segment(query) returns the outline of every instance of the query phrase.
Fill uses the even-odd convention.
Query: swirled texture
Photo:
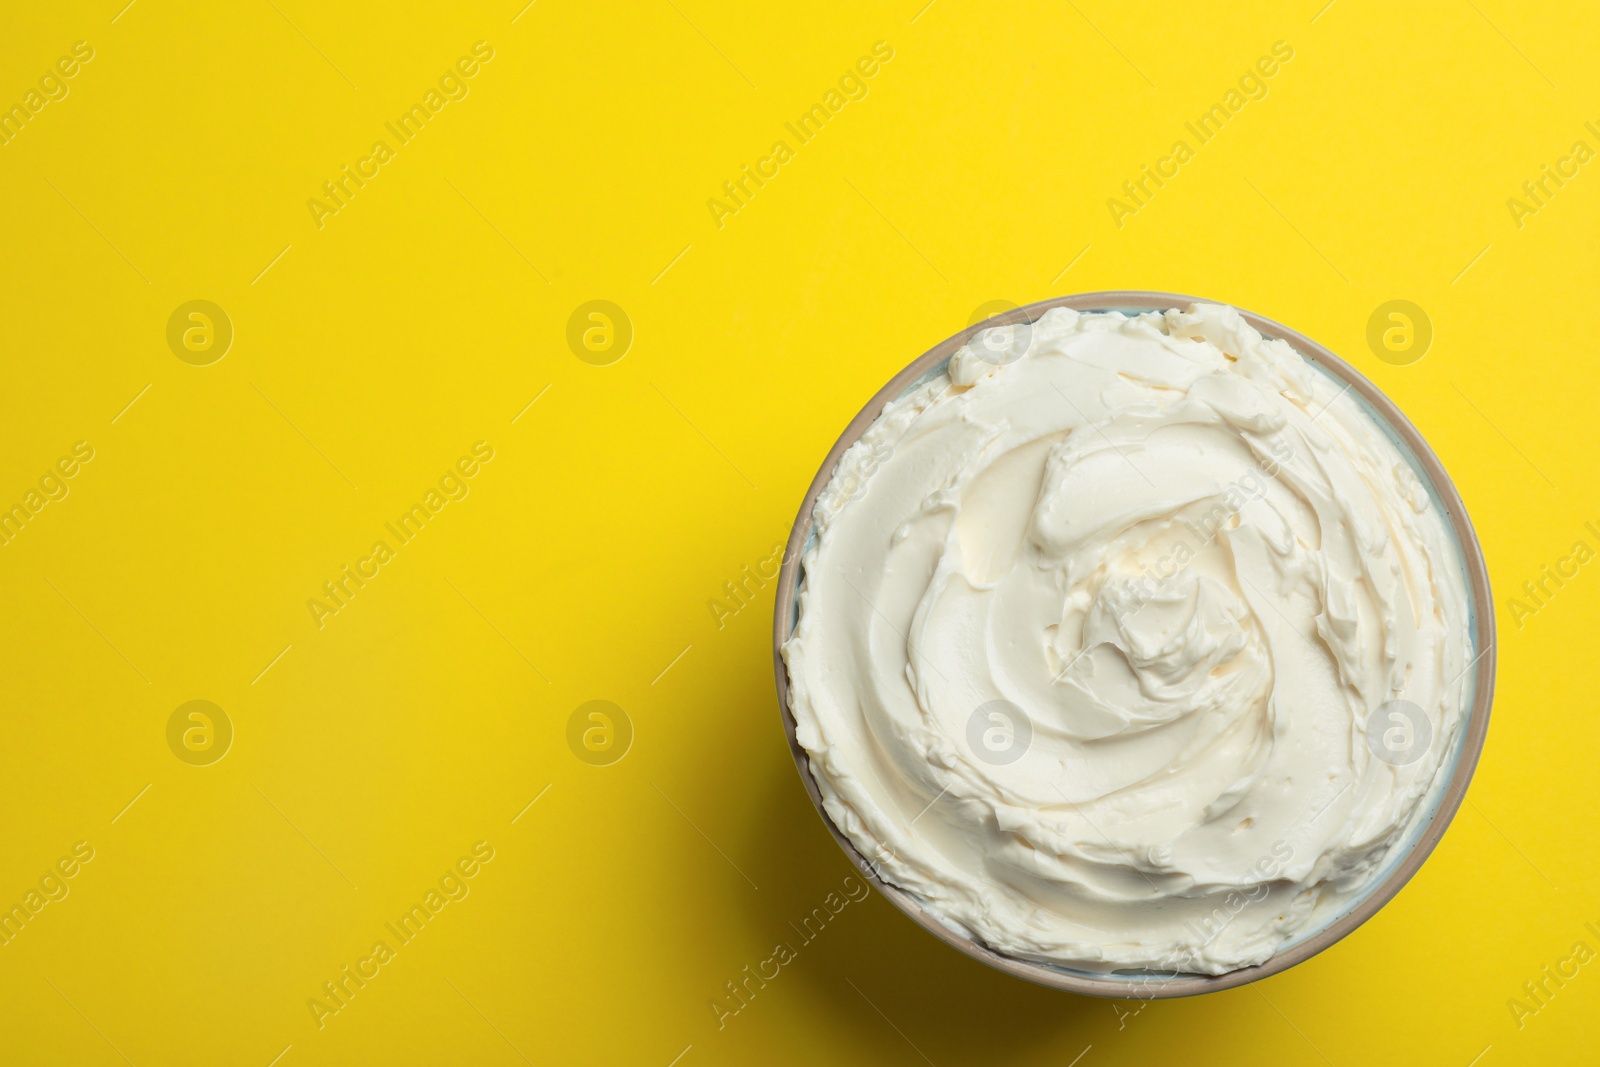
[[[1228,307],[1199,305],[1136,317],[1052,309],[1031,327],[985,330],[944,371],[889,405],[843,458],[814,508],[814,537],[804,556],[797,628],[784,647],[793,715],[828,815],[886,880],[908,891],[949,928],[1011,956],[1093,972],[1174,970],[1215,974],[1265,961],[1285,944],[1324,926],[1367,891],[1437,797],[1470,688],[1471,642],[1463,564],[1445,518],[1371,415],[1281,340],[1265,340]]]

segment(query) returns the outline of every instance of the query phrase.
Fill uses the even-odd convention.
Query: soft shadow
[[[1117,1019],[1108,1002],[1042,987],[992,969],[937,939],[874,890],[865,900],[849,903],[820,931],[798,927],[833,892],[844,898],[844,878],[852,876],[852,885],[867,885],[840,849],[808,797],[780,734],[777,760],[764,751],[763,793],[750,799],[761,807],[760,833],[739,846],[766,875],[760,892],[747,895],[744,917],[755,943],[792,946],[797,955],[771,984],[807,998],[828,1026],[859,1033],[863,1046],[904,1039],[936,1062],[1002,1062],[1034,1046],[1067,1047],[1080,1034],[1085,1044]],[[758,990],[749,1011],[767,990]]]

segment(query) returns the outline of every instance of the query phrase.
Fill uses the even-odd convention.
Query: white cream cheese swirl
[[[892,403],[845,454],[814,509],[814,536],[804,555],[797,628],[785,646],[792,712],[828,815],[886,880],[907,890],[948,927],[1008,955],[1098,973],[1123,970],[1216,973],[1263,962],[1283,945],[1324,926],[1368,890],[1441,790],[1469,691],[1470,637],[1464,570],[1448,524],[1399,451],[1365,410],[1282,341],[1264,339],[1228,307],[1199,305],[1136,317],[1052,309],[1031,327],[985,330],[933,378]]]

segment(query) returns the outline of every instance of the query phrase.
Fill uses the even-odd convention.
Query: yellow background
[[[0,103],[15,103],[80,39],[96,54],[0,153],[0,502],[9,508],[78,440],[96,455],[1,553],[0,905],[19,901],[77,840],[96,855],[0,954],[0,1059],[7,1063],[137,1064],[756,1063],[1275,1064],[1577,1064],[1600,1057],[1600,964],[1585,968],[1519,1029],[1506,1003],[1600,924],[1594,649],[1600,590],[1592,565],[1517,627],[1506,600],[1598,521],[1593,323],[1600,164],[1590,163],[1519,229],[1505,202],[1600,124],[1600,13],[1590,4],[1464,0],[1195,4],[875,2],[805,9],[683,0],[343,4],[100,0],[11,6],[0,17]],[[803,794],[780,728],[769,663],[771,588],[719,627],[707,603],[784,538],[821,455],[880,383],[987,304],[1121,286],[1192,292],[1259,311],[1329,344],[1389,393],[1429,438],[1458,483],[1489,557],[1503,633],[1493,729],[1469,800],[1426,869],[1377,918],[1322,956],[1254,988],[1146,1007],[1078,998],[1007,979],[941,945],[876,896],[850,907],[721,1030],[707,1004],[851,873]],[[1294,60],[1121,229],[1105,204],[1280,39]],[[480,439],[496,457],[336,615],[317,628],[306,605]],[[479,840],[496,856],[321,1029],[307,1004]],[[706,205],[881,40],[894,59],[720,229]],[[1426,308],[1437,336],[1421,362],[1390,367],[1366,348],[1368,315],[1394,297]],[[591,298],[624,307],[636,336],[622,361],[594,367],[568,350],[567,317]],[[186,766],[166,744],[168,716],[192,698],[223,707],[236,735],[220,763]],[[236,337],[219,363],[192,367],[167,348],[167,318],[192,298],[225,308]],[[588,766],[567,745],[568,716],[592,698],[623,707],[636,735],[620,763]],[[384,130],[479,40],[495,55],[409,145]],[[397,156],[319,230],[305,202],[382,138]]]

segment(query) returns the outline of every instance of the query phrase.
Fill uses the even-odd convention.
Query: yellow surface
[[[0,951],[0,1062],[81,1064],[802,1063],[1570,1064],[1596,1062],[1600,965],[1555,985],[1541,971],[1600,943],[1594,662],[1600,583],[1589,563],[1530,613],[1508,598],[1600,534],[1593,329],[1600,165],[1571,151],[1600,149],[1600,13],[1590,4],[1490,0],[1191,5],[874,3],[812,9],[658,0],[609,7],[556,0],[413,4],[70,2],[10,6],[0,21],[0,103],[39,106],[0,149],[0,501],[27,519],[1,548],[4,740],[0,747],[0,901],[40,907]],[[1006,978],[943,947],[877,896],[849,905],[809,944],[792,928],[851,873],[805,798],[780,731],[769,664],[770,585],[735,613],[724,586],[764,567],[828,445],[881,382],[987,305],[1118,286],[1190,291],[1260,311],[1331,345],[1387,391],[1433,442],[1472,510],[1498,591],[1500,682],[1487,754],[1464,809],[1426,869],[1380,916],[1324,955],[1255,988],[1148,1006],[1075,998]],[[1435,335],[1420,361],[1380,360],[1365,340],[1372,311],[1397,298],[1423,308]],[[797,955],[721,1029],[710,1002],[783,941]],[[1261,80],[1206,144],[1187,130],[1282,41],[1293,55]],[[1107,204],[1148,165],[1177,173],[1120,212]],[[388,929],[433,889],[441,908],[408,944]],[[433,88],[440,108],[408,142],[388,129]],[[323,987],[350,966],[372,975],[335,1013]],[[568,319],[592,299],[622,308],[633,334],[621,360],[619,319]],[[1535,203],[1520,190],[1549,164],[1576,174]],[[322,591],[349,566],[370,576],[341,606]],[[833,102],[825,127],[804,144],[784,125]],[[722,190],[749,165],[771,176],[739,204]],[[418,503],[430,517],[408,544],[387,528]],[[1507,1002],[1542,978],[1550,995],[1518,1019]],[[369,175],[337,202],[322,190],[350,166]]]

